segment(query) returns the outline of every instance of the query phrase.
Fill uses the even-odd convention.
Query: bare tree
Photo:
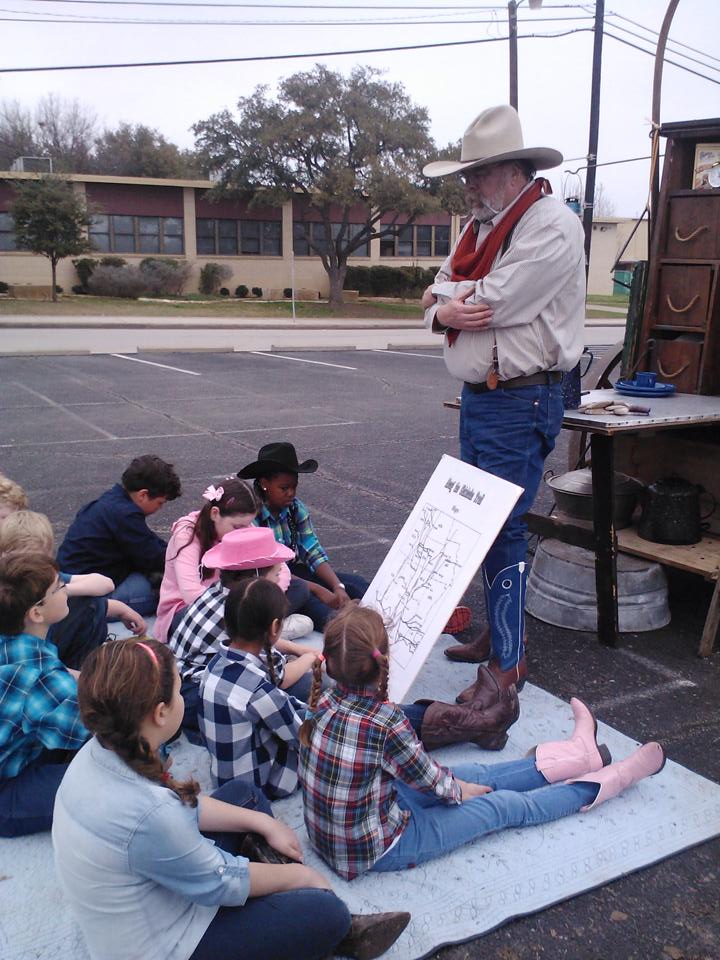
[[[594,218],[601,218],[614,217],[616,214],[616,206],[614,201],[608,196],[602,183],[597,183],[594,198],[593,214]]]
[[[85,106],[81,105],[78,100],[64,101],[51,92],[40,100],[36,109],[36,124],[41,154],[52,157],[54,170],[58,172],[79,173],[88,172],[91,168],[91,158],[96,134],[97,120],[96,115]]]
[[[36,128],[31,112],[23,108],[18,101],[6,101],[0,104],[0,169],[7,170],[15,159],[21,156],[32,156],[37,155],[39,147],[36,135]]]

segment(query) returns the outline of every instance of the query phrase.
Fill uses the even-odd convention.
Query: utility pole
[[[508,5],[509,47],[509,103],[517,110],[518,108],[518,62],[517,9],[518,3],[514,0],[509,0]]]
[[[583,213],[583,227],[585,235],[586,278],[589,272],[590,254],[592,238],[592,230],[598,144],[602,49],[604,14],[604,0],[596,0],[595,11],[590,113],[589,136],[586,183]]]

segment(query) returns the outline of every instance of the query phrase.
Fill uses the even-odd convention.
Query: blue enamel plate
[[[672,384],[656,382],[654,387],[641,386],[634,381],[619,380],[615,385],[614,389],[619,393],[630,396],[646,397],[665,397],[674,394],[676,390],[675,386]]]

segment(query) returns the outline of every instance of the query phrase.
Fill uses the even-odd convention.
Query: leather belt
[[[562,379],[563,375],[562,371],[546,371],[531,375],[518,377],[505,380],[500,380],[497,382],[496,389],[512,389],[536,385],[548,385],[560,383]],[[486,383],[475,383],[465,382],[465,386],[473,393],[480,394],[491,391]]]

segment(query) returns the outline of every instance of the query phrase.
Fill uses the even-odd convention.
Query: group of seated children
[[[441,767],[426,750],[464,740],[500,750],[519,711],[515,688],[462,704],[426,700],[397,706],[388,700],[389,638],[380,614],[349,599],[363,584],[333,570],[295,493],[298,473],[317,469],[316,461],[299,462],[291,444],[270,444],[241,473],[255,480],[259,501],[242,478],[206,490],[204,508],[176,523],[160,592],[167,641],[137,637],[97,645],[84,655],[81,672],[64,665],[50,634],[68,613],[67,592],[77,575],[63,576],[46,551],[0,550],[0,836],[15,836],[52,827],[57,871],[93,958],[128,960],[141,956],[185,960],[346,956],[377,957],[395,941],[410,919],[406,912],[351,917],[323,876],[302,864],[301,845],[292,830],[273,819],[269,802],[302,789],[306,831],[315,851],[340,877],[350,880],[364,872],[404,870],[502,828],[539,824],[594,807],[664,766],[663,747],[651,742],[616,764],[597,739],[597,722],[583,702],[571,700],[576,730],[568,740],[543,743],[526,760]],[[174,780],[162,748],[184,727],[201,735],[210,753],[215,794],[201,797],[196,782]],[[315,623],[325,623],[322,654],[282,637],[296,577],[308,584],[303,606]],[[179,486],[126,488],[113,499],[127,516],[179,491]],[[108,494],[79,513],[72,526],[74,549],[60,552],[63,568],[81,553],[79,519]],[[151,566],[144,566],[145,584],[128,590],[127,600],[152,592]],[[92,530],[112,529],[107,505],[93,514]],[[129,558],[122,570],[125,586],[136,572]],[[97,543],[84,554],[103,555]]]

